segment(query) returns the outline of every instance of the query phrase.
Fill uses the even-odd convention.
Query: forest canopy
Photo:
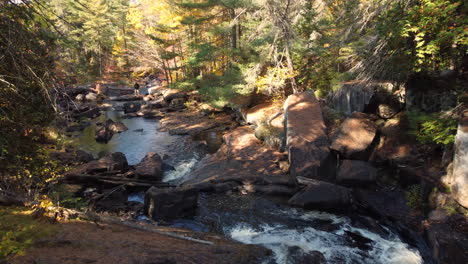
[[[323,98],[340,83],[351,80],[404,82],[414,74],[437,74],[443,70],[466,71],[468,36],[467,21],[468,5],[462,0],[361,0],[357,1],[335,0],[68,0],[0,0],[0,133],[0,158],[3,162],[0,170],[16,175],[13,171],[23,171],[19,178],[27,178],[38,171],[45,175],[53,168],[37,159],[41,152],[40,144],[44,131],[54,119],[59,88],[93,82],[112,70],[134,79],[151,74],[162,75],[170,87],[186,90],[198,90],[204,100],[217,107],[235,107],[239,105],[238,97],[253,94],[260,94],[275,98],[281,98],[289,94],[311,89]],[[32,159],[42,165],[33,164]]]

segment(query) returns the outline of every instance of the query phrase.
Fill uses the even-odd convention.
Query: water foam
[[[175,167],[175,170],[165,173],[164,177],[163,182],[167,182],[184,178],[195,166],[199,160],[195,157],[193,157],[193,158],[179,162]]]
[[[417,250],[411,248],[403,242],[395,234],[385,238],[379,235],[364,229],[352,227],[348,218],[320,212],[308,212],[301,215],[294,208],[287,212],[291,218],[307,220],[327,220],[340,226],[336,231],[322,231],[309,226],[301,228],[289,227],[282,224],[265,224],[255,227],[247,223],[239,223],[235,226],[225,228],[225,233],[235,240],[248,244],[260,244],[273,251],[272,259],[266,261],[265,263],[273,263],[284,264],[289,263],[288,248],[295,246],[299,247],[305,252],[320,251],[331,264],[337,262],[344,263],[381,263],[418,264],[423,263],[422,258]],[[370,249],[366,250],[350,245],[346,237],[346,231],[353,232],[371,240]]]

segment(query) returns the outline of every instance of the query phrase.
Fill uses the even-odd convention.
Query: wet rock
[[[340,166],[339,171],[337,177],[337,182],[345,184],[354,185],[367,184],[375,182],[377,175],[377,169],[367,162],[355,160],[343,160]]]
[[[343,157],[349,159],[361,159],[365,160],[368,159],[371,153],[370,147],[376,136],[377,128],[375,124],[367,114],[355,112],[345,120],[332,140],[331,146],[330,148],[338,152]]]
[[[329,148],[329,144],[319,102],[312,91],[296,94],[288,97],[284,104],[285,113],[286,135],[286,147],[288,151],[290,164],[290,174],[294,177],[300,176],[320,180],[334,180],[335,171],[333,158],[330,154]]]
[[[447,176],[443,178],[444,183],[450,186],[451,190],[451,194],[454,199],[464,207],[468,207],[468,139],[468,111],[466,111],[464,116],[461,121],[460,121],[455,139],[454,148],[453,169],[448,172]]]
[[[157,181],[161,181],[163,176],[162,171],[162,160],[160,156],[156,153],[154,152],[150,152],[146,154],[146,155],[141,161],[139,164],[135,165],[135,174],[137,178],[146,180]]]
[[[321,264],[326,263],[325,257],[324,256],[321,252],[317,251],[312,251],[306,252],[301,248],[297,246],[293,246],[288,248],[288,251],[287,264],[294,264],[298,263],[305,264]]]
[[[120,152],[114,152],[116,153],[109,154],[105,156],[98,160],[95,160],[79,166],[67,172],[66,175],[69,174],[73,175],[82,174],[94,174],[102,172],[111,171],[115,171],[126,172],[128,169],[128,163],[126,158],[124,154]]]
[[[85,101],[93,102],[97,100],[98,97],[96,93],[88,93],[85,97]]]
[[[351,204],[352,198],[351,190],[347,188],[343,187],[330,183],[315,180],[311,180],[308,185],[299,192],[292,197],[288,202],[290,205],[295,206],[301,207],[307,209],[315,209],[331,211],[346,211]]]
[[[149,218],[158,221],[162,220],[167,221],[184,218],[192,218],[196,213],[198,197],[198,191],[192,188],[160,189],[152,186],[145,194],[145,205],[144,209]]]
[[[141,104],[139,103],[133,102],[129,102],[124,104],[124,113],[133,113],[138,112],[141,108]]]

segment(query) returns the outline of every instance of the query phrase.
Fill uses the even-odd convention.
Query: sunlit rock
[[[285,120],[286,147],[289,155],[290,167],[290,174],[294,177],[300,176],[314,179],[325,180],[334,180],[334,175],[335,169],[332,156],[330,155],[328,139],[326,133],[326,129],[319,102],[316,98],[313,91],[303,92],[305,93],[294,94],[288,97],[284,104]]]

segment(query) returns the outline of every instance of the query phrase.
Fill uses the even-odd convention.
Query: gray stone
[[[167,221],[184,218],[190,218],[195,215],[197,207],[198,195],[198,191],[192,188],[160,189],[152,186],[145,194],[145,212],[149,218],[158,221],[162,220]]]
[[[454,148],[454,152],[453,167],[452,171],[448,173],[446,177],[442,178],[444,183],[450,186],[451,190],[451,194],[454,199],[464,207],[468,207],[468,116],[464,116],[461,121],[460,121],[455,139]]]
[[[367,184],[375,182],[377,176],[377,172],[376,168],[371,165],[370,163],[362,161],[354,160],[343,160],[338,173],[337,178],[337,182],[345,184],[354,185]]]
[[[284,103],[285,117],[285,124],[286,146],[288,151],[290,166],[290,174],[294,177],[300,176],[314,179],[325,180],[334,180],[334,166],[333,157],[330,155],[328,139],[326,133],[326,129],[319,103],[312,90],[307,92],[290,95]]]

